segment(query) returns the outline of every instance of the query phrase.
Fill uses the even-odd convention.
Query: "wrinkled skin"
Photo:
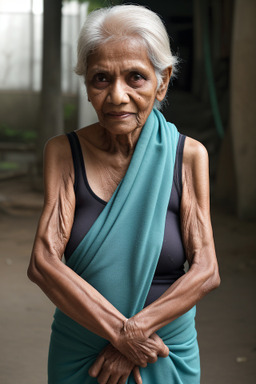
[[[138,326],[134,318],[129,318],[125,323],[124,328],[121,333],[122,335],[119,339],[116,348],[131,361],[138,365],[142,367],[146,367],[148,363],[155,363],[159,357],[167,357],[169,353],[169,348],[165,345],[160,337],[155,333],[150,336],[145,335],[142,331]]]
[[[63,254],[71,233],[76,205],[76,199],[74,191],[74,169],[71,151],[67,138],[63,135],[50,139],[45,148],[44,159],[45,201],[36,235],[28,272],[29,278],[37,284],[61,311],[87,329],[109,341],[109,346],[103,350],[90,370],[90,374],[97,378],[99,384],[121,384],[133,372],[137,383],[141,384],[138,366],[145,367],[148,363],[156,361],[159,356],[168,356],[168,349],[155,332],[189,310],[206,294],[218,286],[220,282],[211,225],[209,203],[209,175],[208,156],[204,147],[194,139],[186,138],[183,157],[182,172],[182,180],[183,186],[180,212],[183,241],[187,259],[190,267],[189,271],[174,283],[160,298],[128,320],[118,310],[87,282],[62,262]],[[95,51],[88,62],[88,75],[86,82],[89,97],[98,115],[99,122],[77,131],[84,157],[88,182],[91,188],[97,196],[106,201],[110,199],[128,167],[142,128],[153,107],[155,99],[162,101],[165,95],[171,74],[171,67],[166,70],[163,82],[158,90],[155,73],[144,47],[132,39],[114,46],[112,42]]]
[[[101,352],[95,362],[92,366],[89,371],[90,376],[97,378],[98,384],[114,384],[118,383],[121,384],[125,384],[127,380],[131,373],[133,374],[136,384],[142,384],[142,381],[139,370],[139,367],[134,365],[135,364],[124,356],[110,344]]]

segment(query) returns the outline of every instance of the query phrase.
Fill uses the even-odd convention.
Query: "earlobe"
[[[159,87],[157,91],[156,99],[159,101],[162,101],[164,98],[166,94],[168,87],[172,72],[172,67],[167,67],[169,68],[166,68],[163,74],[162,82]]]

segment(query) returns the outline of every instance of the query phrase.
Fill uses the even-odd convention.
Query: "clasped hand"
[[[99,384],[125,384],[132,371],[133,373],[136,384],[142,384],[142,380],[139,371],[139,367],[146,367],[148,363],[153,363],[157,361],[158,357],[167,357],[169,353],[169,349],[163,342],[161,338],[155,333],[149,337],[145,336],[136,324],[134,317],[126,321],[124,328],[120,331],[120,335],[114,345],[110,344],[102,351],[88,372],[92,377],[96,377]]]

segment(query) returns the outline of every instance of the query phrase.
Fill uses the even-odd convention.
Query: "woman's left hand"
[[[162,339],[155,333],[149,333],[144,323],[143,318],[140,317],[140,321],[138,323],[137,319],[140,314],[140,311],[138,314],[130,318],[125,321],[123,327],[120,331],[119,336],[114,345],[117,350],[136,365],[142,367],[146,367],[148,363],[155,363],[159,357],[167,357],[169,354],[169,349],[164,343]]]
[[[133,373],[136,384],[142,384],[141,376],[139,371],[139,367],[136,366],[116,349],[110,344],[106,347],[105,347],[89,370],[89,376],[97,378],[98,384],[125,384],[132,371]]]

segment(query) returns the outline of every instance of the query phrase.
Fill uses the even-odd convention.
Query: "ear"
[[[164,98],[166,94],[168,87],[172,72],[172,68],[171,66],[167,68],[164,71],[162,79],[162,83],[160,85],[157,91],[156,98],[158,101],[162,101]]]

